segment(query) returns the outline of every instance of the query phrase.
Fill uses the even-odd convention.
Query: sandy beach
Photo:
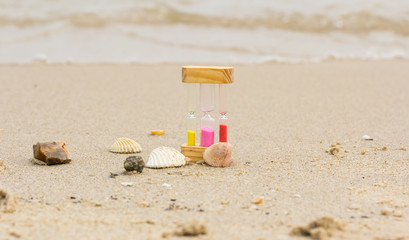
[[[323,216],[332,218],[342,226],[331,234],[334,239],[409,239],[409,151],[409,62],[401,60],[385,61],[346,61],[300,64],[235,64],[235,82],[230,89],[230,142],[234,147],[232,164],[226,169],[194,164],[179,168],[159,169],[144,169],[142,174],[122,175],[123,162],[128,155],[110,153],[109,148],[116,137],[130,137],[142,145],[144,151],[140,154],[146,162],[154,147],[169,146],[179,150],[185,139],[186,92],[181,81],[181,64],[140,65],[136,64],[35,64],[21,65],[5,64],[0,67],[0,160],[4,160],[4,166],[0,167],[0,188],[17,197],[15,211],[0,213],[0,239],[189,239],[174,234],[181,224],[197,221],[207,227],[207,234],[201,235],[198,239],[309,239],[289,234],[295,226],[303,226]],[[74,160],[69,164],[48,166],[35,165],[30,160],[33,156],[32,145],[38,142],[65,140]],[[155,136],[150,134],[150,129],[166,129],[165,135]],[[361,141],[363,135],[370,135],[374,141]],[[122,182],[134,182],[134,186],[122,186]],[[332,148],[339,149],[334,156],[328,151]],[[261,203],[252,203],[260,197],[265,200]],[[121,174],[110,179],[110,172]]]

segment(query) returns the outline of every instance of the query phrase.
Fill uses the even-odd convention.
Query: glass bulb
[[[201,111],[206,112],[210,112],[214,110],[215,108],[215,85],[213,84],[200,84],[200,107]]]
[[[187,102],[187,111],[188,111],[186,120],[187,132],[187,145],[190,146],[195,146],[198,138],[197,129],[197,119],[196,115],[197,101],[197,85],[195,84],[187,84],[188,97]]]
[[[227,88],[226,84],[220,84],[219,87],[219,142],[227,142],[227,126],[228,121],[227,110]]]
[[[214,131],[216,122],[215,119],[212,118],[209,112],[205,112],[205,113],[202,119],[201,120],[201,146],[206,147],[208,147],[214,144]]]

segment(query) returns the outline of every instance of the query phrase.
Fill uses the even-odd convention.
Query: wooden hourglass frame
[[[188,84],[188,98],[187,129],[187,143],[181,145],[181,152],[192,161],[198,161],[203,159],[203,152],[211,145],[218,142],[227,142],[227,89],[226,85],[233,83],[233,67],[203,66],[184,66],[182,69],[182,82]],[[218,87],[218,105],[219,119],[213,119],[210,113],[216,110],[216,87]],[[198,116],[197,109],[200,109],[202,116]],[[200,86],[200,91],[197,90],[198,83]],[[218,137],[218,139],[215,139],[215,132]],[[197,94],[199,91],[199,99]]]

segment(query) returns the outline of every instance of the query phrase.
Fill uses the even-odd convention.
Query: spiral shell
[[[110,148],[110,151],[116,153],[138,153],[142,151],[142,149],[140,145],[132,139],[126,138],[120,137],[122,138],[117,138]]]
[[[206,149],[203,155],[204,160],[208,165],[216,167],[225,167],[229,166],[232,161],[232,150],[233,148],[231,144],[223,142],[221,142],[212,145]]]
[[[151,168],[160,168],[177,167],[184,166],[186,163],[185,156],[181,153],[175,149],[170,147],[160,147],[153,150],[150,155],[147,164],[146,162],[146,167]]]

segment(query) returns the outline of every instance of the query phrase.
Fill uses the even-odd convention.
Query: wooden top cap
[[[182,83],[200,83],[223,84],[228,84],[233,83],[234,79],[233,78],[233,67],[229,67],[207,66],[182,66]]]

